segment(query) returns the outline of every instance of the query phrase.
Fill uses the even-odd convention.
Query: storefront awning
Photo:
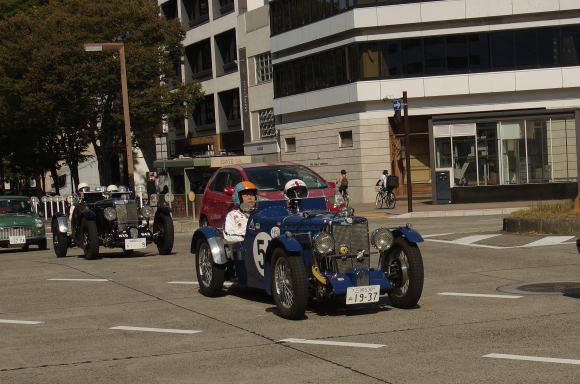
[[[156,160],[154,161],[153,166],[156,168],[177,168],[200,167],[210,167],[210,157],[201,157],[199,158],[180,158],[176,159]]]

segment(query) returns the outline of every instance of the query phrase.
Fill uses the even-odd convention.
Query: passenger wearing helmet
[[[287,201],[288,199],[288,206],[293,209],[298,209],[300,200],[308,197],[308,189],[306,185],[302,180],[298,179],[292,179],[286,183],[284,189],[284,194]]]
[[[233,195],[232,197],[235,208],[227,214],[224,227],[224,240],[232,242],[240,242],[244,240],[249,215],[256,205],[257,189],[255,185],[248,181],[242,181],[235,186]]]

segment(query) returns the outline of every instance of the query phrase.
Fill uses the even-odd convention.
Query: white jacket
[[[246,229],[248,221],[248,216],[238,209],[234,209],[227,214],[224,227],[224,240],[231,242],[239,242],[243,241],[246,233]]]

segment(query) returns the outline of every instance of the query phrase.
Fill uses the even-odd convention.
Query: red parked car
[[[219,228],[223,227],[225,217],[233,206],[232,197],[234,186],[239,182],[248,180],[255,184],[258,189],[258,200],[262,199],[277,200],[284,199],[283,191],[285,183],[292,179],[299,179],[305,182],[309,190],[309,197],[316,197],[325,196],[327,200],[327,205],[330,210],[337,210],[341,207],[334,206],[335,183],[329,182],[308,167],[292,163],[252,163],[228,166],[221,168],[215,172],[208,182],[204,192],[199,222],[200,226],[208,225]]]

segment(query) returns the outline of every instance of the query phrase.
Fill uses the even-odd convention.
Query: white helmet
[[[119,190],[119,189],[116,185],[112,184],[108,186],[106,190],[109,192],[118,192]]]
[[[89,190],[89,185],[86,183],[82,182],[77,185],[77,191],[81,192],[82,191],[85,189]]]
[[[285,197],[288,199],[299,199],[308,197],[308,190],[306,184],[302,180],[298,179],[292,179],[285,184],[284,191]]]

